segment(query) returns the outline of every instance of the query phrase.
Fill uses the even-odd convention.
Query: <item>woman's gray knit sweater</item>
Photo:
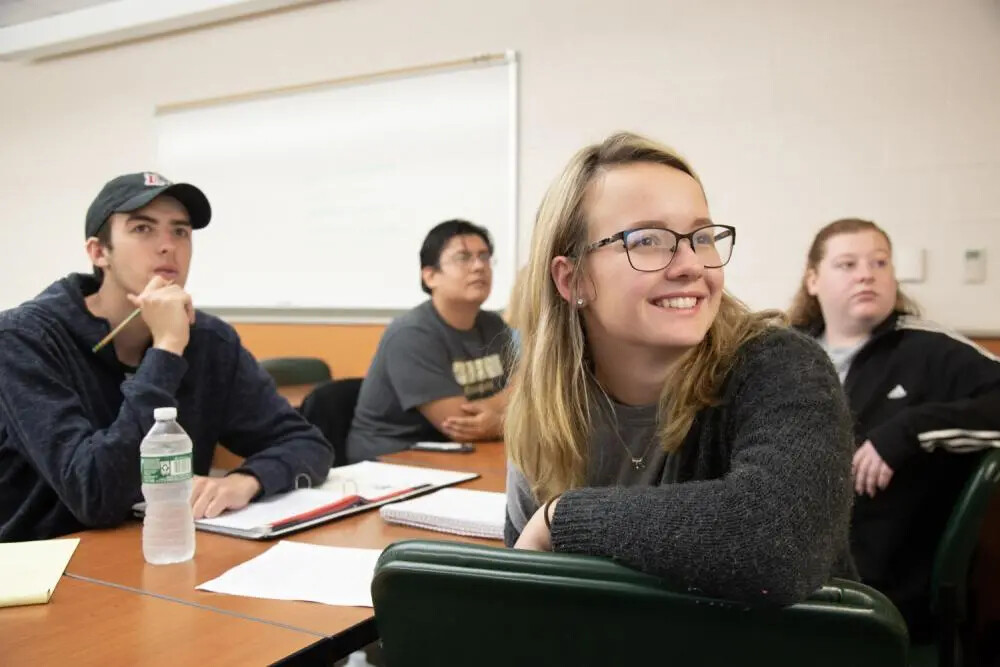
[[[676,482],[652,486],[579,488],[562,494],[552,520],[552,541],[555,551],[605,556],[663,578],[683,590],[753,603],[787,604],[801,600],[832,576],[857,578],[849,553],[848,531],[853,494],[851,478],[852,435],[850,417],[841,386],[828,357],[813,340],[788,329],[776,328],[746,343],[724,385],[718,405],[700,411],[677,457]],[[515,538],[508,520],[508,542]]]

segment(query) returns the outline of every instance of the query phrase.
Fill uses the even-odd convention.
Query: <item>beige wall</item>
[[[151,119],[156,105],[514,49],[521,56],[521,259],[525,259],[533,212],[546,185],[575,148],[618,128],[634,129],[668,141],[688,155],[704,177],[716,219],[739,226],[739,243],[727,276],[730,289],[756,306],[784,306],[792,293],[811,234],[822,223],[844,215],[870,216],[887,226],[898,246],[924,247],[929,253],[929,281],[909,288],[934,318],[967,330],[1000,330],[1000,7],[994,0],[704,0],[695,3],[672,0],[508,0],[492,3],[461,0],[343,0],[37,64],[0,64],[0,235],[6,272],[0,287],[0,307],[15,305],[67,270],[85,268],[81,231],[84,209],[105,179],[117,173],[145,168],[156,162]],[[966,247],[985,247],[989,258],[989,283],[965,287],[954,274]]]

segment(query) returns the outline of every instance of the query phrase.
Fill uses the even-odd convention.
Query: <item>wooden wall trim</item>
[[[378,324],[289,324],[267,323],[233,323],[247,348],[259,359],[284,356],[310,356],[324,359],[331,367],[334,377],[361,377],[366,373],[386,325]],[[1000,355],[1000,337],[975,339],[978,343],[995,354]]]
[[[1000,356],[1000,338],[992,338],[988,339],[974,339],[978,343],[994,354]]]
[[[366,374],[385,326],[381,325],[310,325],[233,323],[247,349],[258,359],[287,356],[305,356],[321,358],[327,362],[335,378],[360,377]]]

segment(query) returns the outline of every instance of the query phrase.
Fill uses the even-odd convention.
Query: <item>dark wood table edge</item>
[[[272,664],[284,667],[302,667],[316,665],[323,665],[328,666],[379,639],[374,615],[337,634],[328,636]]]

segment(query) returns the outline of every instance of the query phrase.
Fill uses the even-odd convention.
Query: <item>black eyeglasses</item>
[[[705,268],[720,268],[729,262],[735,242],[736,231],[734,227],[725,225],[706,225],[683,235],[663,227],[648,227],[625,230],[591,244],[584,249],[585,254],[619,241],[623,242],[628,260],[633,269],[643,272],[652,272],[664,269],[671,263],[681,242],[687,240],[696,256],[700,259]]]

